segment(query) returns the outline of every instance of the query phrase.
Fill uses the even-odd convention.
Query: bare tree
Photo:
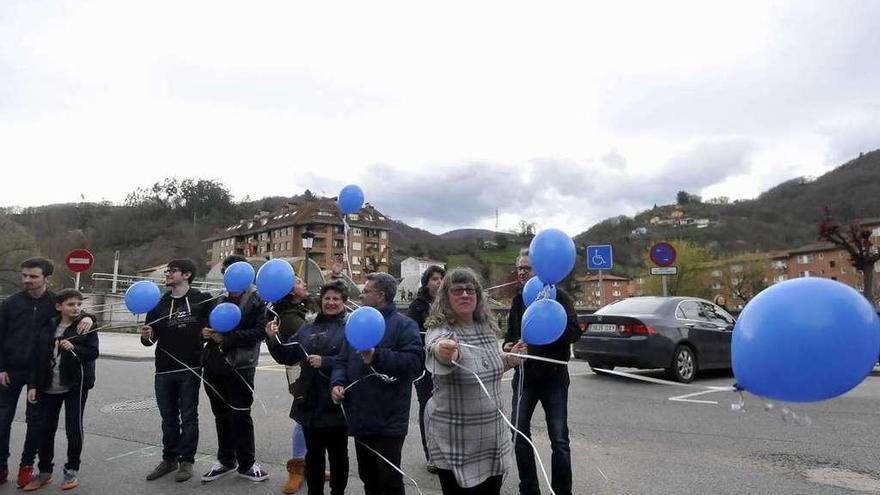
[[[874,303],[873,294],[874,285],[873,281],[875,264],[880,258],[880,248],[871,242],[871,229],[863,227],[857,219],[846,225],[841,225],[834,221],[828,208],[826,207],[818,225],[819,239],[830,242],[847,251],[851,265],[862,273],[863,279],[863,294],[872,304]]]

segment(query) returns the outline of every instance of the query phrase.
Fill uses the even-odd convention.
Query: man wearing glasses
[[[553,491],[558,495],[571,495],[572,479],[571,458],[567,420],[568,389],[570,380],[567,366],[535,360],[525,359],[523,365],[515,369],[513,380],[512,415],[517,429],[530,438],[530,420],[539,401],[543,407],[552,449],[551,470]],[[520,288],[512,302],[503,347],[504,351],[539,356],[561,361],[570,361],[570,344],[577,341],[581,335],[572,301],[569,295],[558,286],[556,292],[556,299],[566,310],[568,317],[566,328],[557,341],[546,345],[526,346],[521,339],[521,324],[525,306],[522,295],[522,288],[533,275],[528,250],[524,248],[516,262],[517,278]],[[515,454],[520,478],[519,495],[540,495],[539,481],[532,447],[519,434],[515,434]]]
[[[331,380],[333,401],[343,406],[349,422],[349,434],[354,437],[359,474],[366,494],[405,495],[402,475],[380,458],[378,453],[399,468],[401,461],[403,444],[409,424],[412,383],[420,374],[424,360],[422,343],[417,322],[397,311],[394,299],[397,288],[397,281],[386,273],[373,273],[367,276],[367,283],[361,294],[362,303],[380,311],[385,320],[385,333],[379,344],[374,348],[360,351],[345,342],[334,366]]]
[[[145,477],[149,482],[176,470],[175,481],[182,482],[191,478],[198,437],[198,405],[200,382],[200,359],[203,345],[202,330],[209,326],[208,318],[213,306],[210,295],[190,287],[197,271],[195,263],[190,259],[174,259],[169,262],[165,271],[165,285],[169,290],[162,297],[157,307],[146,314],[146,324],[141,328],[141,343],[147,347],[156,344],[155,361],[155,394],[162,421],[163,460]]]

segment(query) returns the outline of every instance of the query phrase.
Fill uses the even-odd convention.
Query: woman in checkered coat
[[[470,268],[456,268],[445,276],[426,324],[426,367],[434,376],[434,394],[425,409],[425,427],[430,459],[437,467],[443,494],[500,494],[503,477],[512,464],[509,431],[500,415],[502,410],[501,377],[506,371],[520,364],[519,358],[502,354],[497,341],[500,332],[491,315],[477,275]],[[488,396],[480,384],[485,385]]]

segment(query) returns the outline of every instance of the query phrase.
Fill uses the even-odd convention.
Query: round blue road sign
[[[650,259],[657,265],[663,267],[672,265],[675,262],[677,254],[675,249],[669,242],[658,242],[651,246],[649,253]]]

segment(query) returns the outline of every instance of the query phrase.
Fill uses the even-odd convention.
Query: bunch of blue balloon
[[[843,394],[855,387],[870,373],[880,354],[880,320],[874,307],[857,291],[839,282],[820,278],[799,278],[773,285],[760,293],[747,304],[735,325],[732,340],[732,363],[738,387],[760,397],[793,402],[812,402],[830,399]]]
[[[267,262],[261,266],[256,275],[256,281],[257,291],[264,300],[271,303],[278,301],[287,295],[295,285],[296,279],[294,270],[290,263],[282,259],[274,259]]]
[[[241,309],[235,304],[226,302],[217,305],[212,310],[209,316],[209,323],[211,328],[215,331],[221,333],[226,333],[235,329],[239,324],[241,320]]]
[[[230,293],[237,293],[245,291],[253,284],[255,276],[255,271],[253,267],[250,263],[244,261],[240,261],[230,265],[224,272],[224,283],[226,290]]]
[[[153,309],[159,304],[161,297],[161,292],[158,286],[153,282],[144,280],[132,284],[126,291],[124,299],[127,308],[133,315],[143,314],[147,313]]]
[[[385,331],[385,320],[381,313],[373,307],[363,306],[352,312],[347,321],[345,327],[345,336],[350,345],[359,351],[364,351],[376,347],[384,337]]]
[[[556,284],[563,280],[573,269],[576,259],[576,253],[574,243],[568,235],[557,229],[546,229],[538,233],[532,240],[529,250],[529,260],[537,276],[529,280],[524,288],[523,297],[525,303],[527,291],[530,299],[522,320],[522,338],[527,344],[544,345],[556,341],[564,332],[567,322],[567,315],[564,307],[555,300]]]

